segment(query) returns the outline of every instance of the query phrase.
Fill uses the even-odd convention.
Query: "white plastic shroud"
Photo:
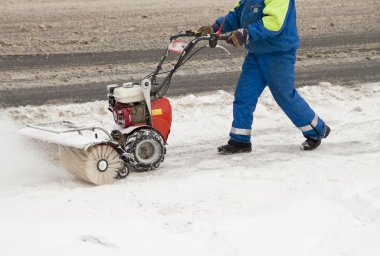
[[[139,102],[145,100],[144,94],[141,85],[136,85],[126,84],[122,86],[115,89],[113,95],[116,101],[125,104]]]

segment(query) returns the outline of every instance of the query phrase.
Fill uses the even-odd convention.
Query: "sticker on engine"
[[[182,54],[185,48],[187,47],[188,43],[184,42],[180,40],[174,40],[170,43],[169,47],[169,51],[174,53],[181,54]]]
[[[160,115],[164,114],[163,113],[162,109],[153,109],[151,113],[152,113],[152,116]]]

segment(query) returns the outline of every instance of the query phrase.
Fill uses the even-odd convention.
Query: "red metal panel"
[[[172,111],[170,103],[168,99],[166,98],[160,98],[162,99],[155,100],[150,103],[152,103],[151,107],[152,111],[151,116],[152,116],[153,128],[154,128],[161,134],[165,141],[167,141],[170,131],[172,120]]]

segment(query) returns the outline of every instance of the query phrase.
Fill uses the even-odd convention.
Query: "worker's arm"
[[[241,13],[243,9],[245,2],[245,0],[239,0],[235,5],[231,11],[225,16],[218,18],[215,23],[219,28],[223,22],[224,19],[225,21],[224,25],[221,33],[225,33],[230,32],[236,30],[240,28],[240,23]]]
[[[261,40],[274,37],[281,33],[286,23],[288,17],[289,11],[291,8],[291,0],[265,0],[265,6],[263,10],[263,18],[253,24],[248,25],[248,28],[247,28],[250,40],[254,41]]]

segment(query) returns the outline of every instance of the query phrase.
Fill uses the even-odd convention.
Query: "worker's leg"
[[[296,57],[296,51],[291,51],[293,52],[267,54],[258,56],[258,59],[263,75],[276,101],[282,109],[291,120],[295,126],[299,128],[307,138],[311,138],[317,140],[321,139],[325,136],[327,127],[324,122],[311,108],[304,99],[300,96],[295,88],[294,79],[295,81],[295,73],[294,68]]]
[[[230,135],[231,139],[238,142],[249,142],[251,137],[251,133],[253,118],[253,113],[255,110],[258,99],[264,89],[266,85],[255,55],[249,52],[242,67],[242,72],[235,91],[235,99],[233,105],[233,118],[234,118]]]

